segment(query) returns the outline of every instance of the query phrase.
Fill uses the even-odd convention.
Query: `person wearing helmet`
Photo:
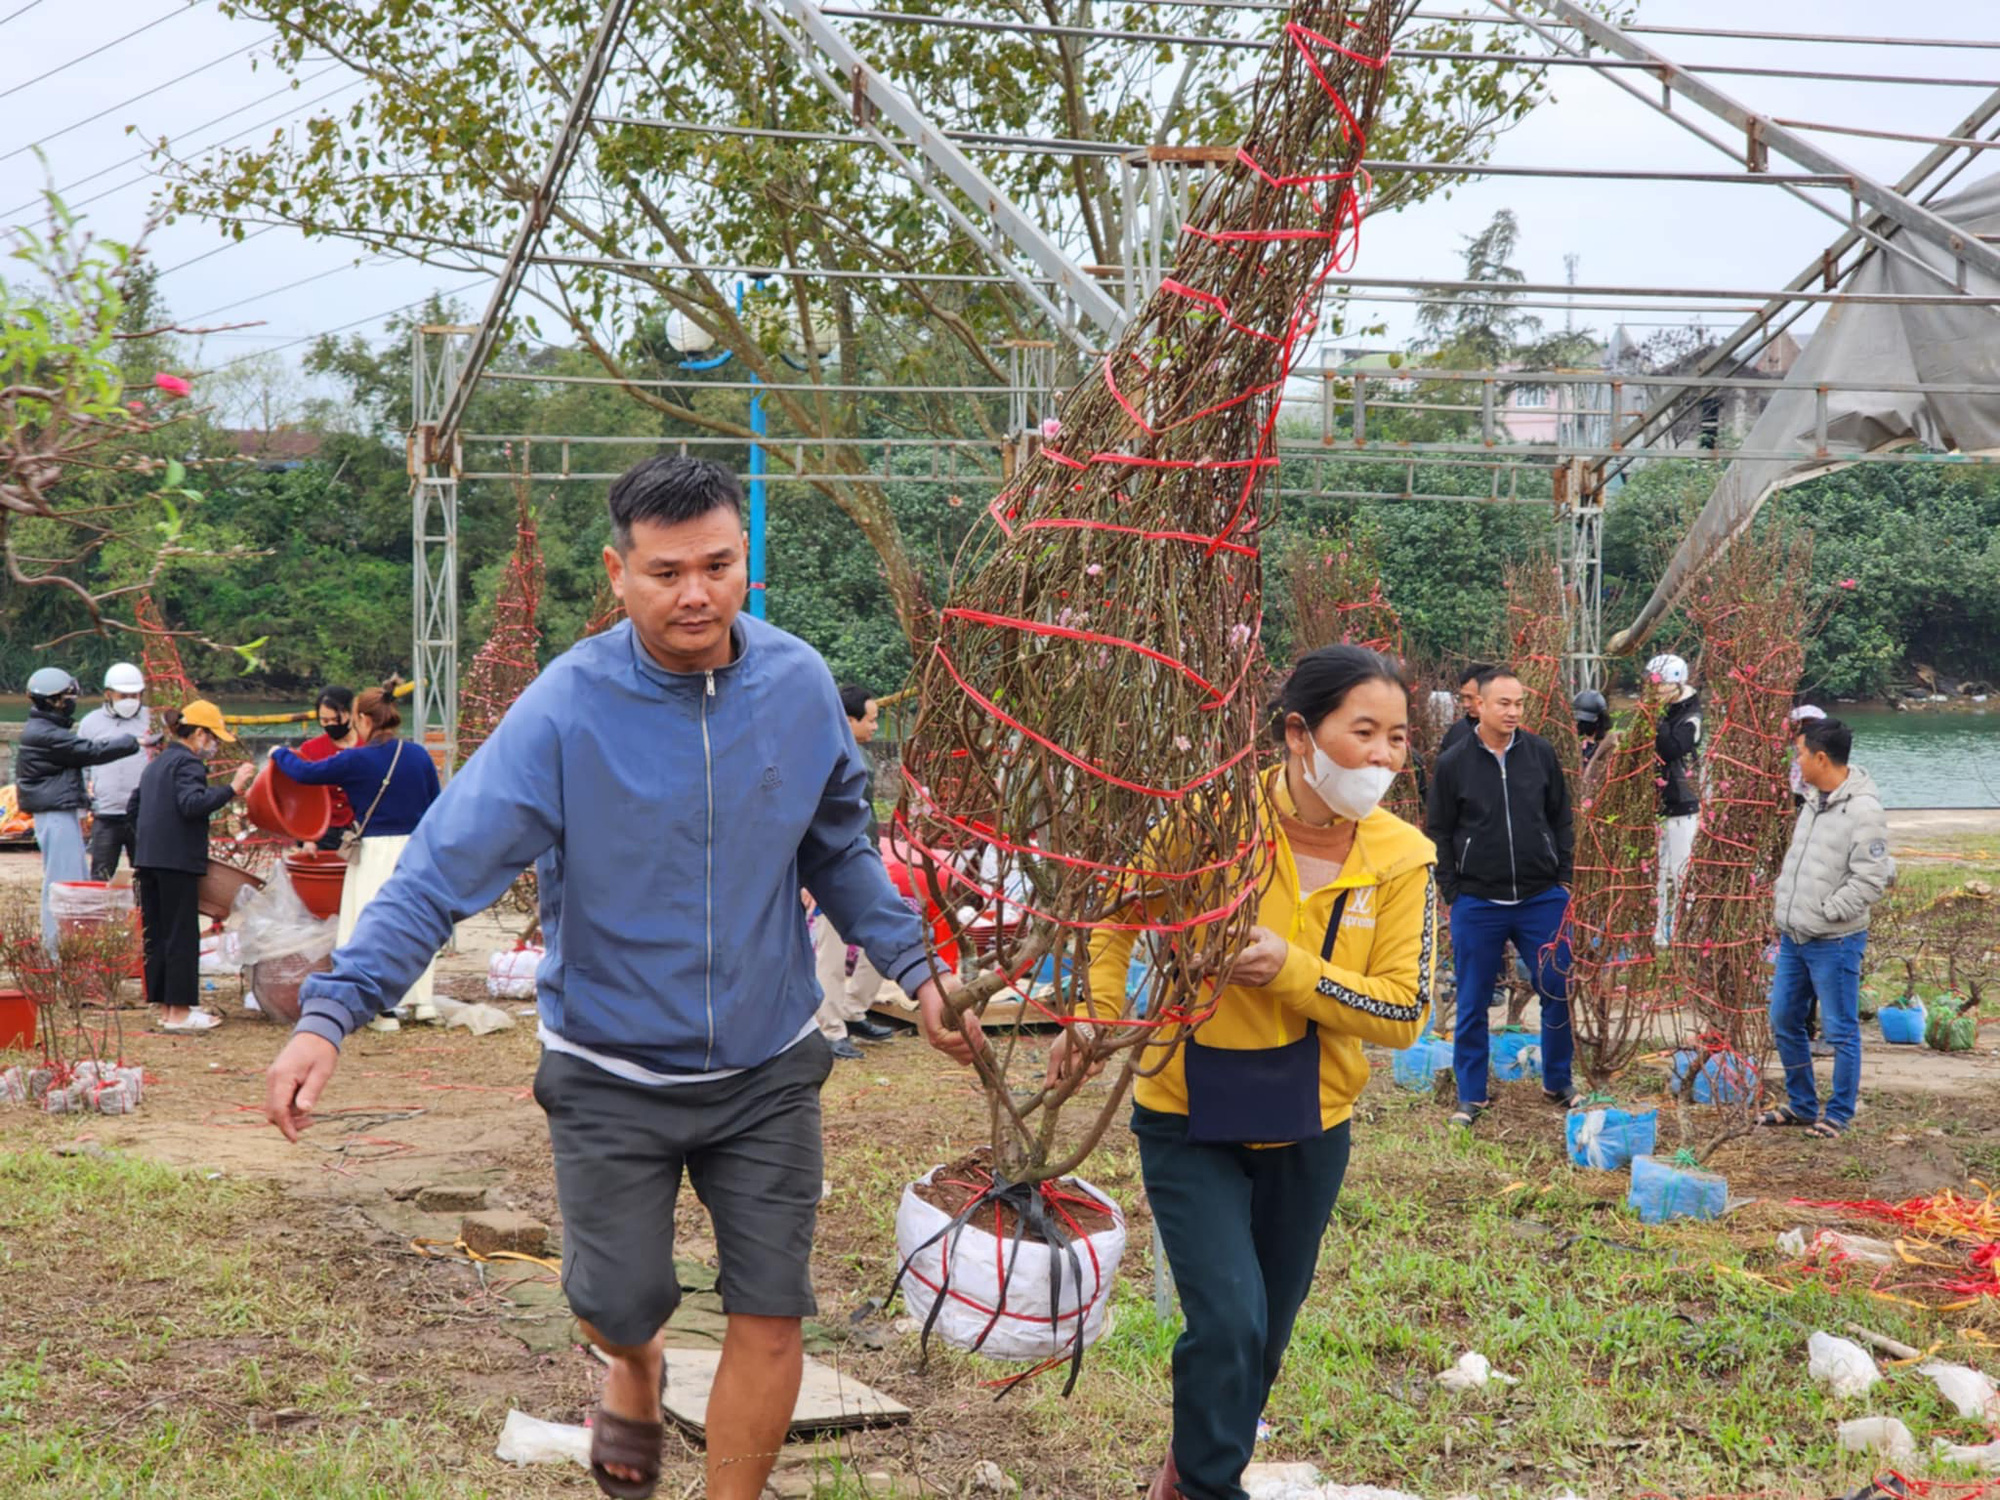
[[[121,851],[129,863],[134,860],[134,837],[130,809],[147,758],[132,755],[90,769],[86,775],[93,821],[89,844],[90,880],[109,881],[117,870]],[[112,665],[103,676],[105,703],[82,718],[77,733],[85,739],[107,739],[122,734],[137,734],[143,747],[155,743],[150,713],[142,702],[146,681],[138,666],[121,661]]]
[[[1691,858],[1700,805],[1696,781],[1702,723],[1700,693],[1691,685],[1689,664],[1678,655],[1664,653],[1651,658],[1645,669],[1647,698],[1655,711],[1655,746],[1658,762],[1660,828],[1656,866],[1657,913],[1655,947],[1665,947],[1671,942],[1675,915],[1680,903],[1686,869]]]
[[[90,878],[82,828],[82,814],[88,803],[83,770],[136,755],[140,745],[136,736],[127,732],[104,739],[86,739],[73,728],[80,687],[68,670],[46,666],[33,673],[27,682],[31,708],[17,745],[14,770],[20,811],[33,814],[43,867],[42,920],[44,946],[52,957],[57,953],[58,931],[51,904],[53,886]]]
[[[1573,711],[1583,766],[1588,766],[1611,727],[1611,718],[1608,703],[1603,694],[1595,690],[1585,690],[1573,696]]]

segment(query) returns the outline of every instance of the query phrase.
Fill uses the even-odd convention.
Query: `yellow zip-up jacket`
[[[1325,1129],[1346,1121],[1370,1071],[1360,1048],[1364,1040],[1395,1049],[1413,1045],[1426,1023],[1434,989],[1437,929],[1433,843],[1413,826],[1379,808],[1358,825],[1351,851],[1333,883],[1302,893],[1286,825],[1293,811],[1282,770],[1264,781],[1268,831],[1276,846],[1257,900],[1257,924],[1288,938],[1291,953],[1276,979],[1263,987],[1227,986],[1195,1034],[1204,1046],[1230,1049],[1273,1048],[1303,1039],[1309,1022],[1318,1023],[1320,1112]],[[1091,1011],[1104,1018],[1120,1013],[1135,933],[1104,931],[1092,941],[1090,972]],[[1135,1103],[1152,1111],[1186,1115],[1189,1105],[1182,1049],[1177,1048],[1158,1072],[1135,1081]],[[1330,959],[1319,956],[1335,902],[1341,890],[1350,892]],[[1158,1052],[1141,1060],[1142,1070],[1159,1064]]]

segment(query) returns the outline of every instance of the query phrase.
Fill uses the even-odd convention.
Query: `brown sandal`
[[[591,1422],[591,1473],[601,1491],[615,1500],[647,1500],[655,1493],[661,1473],[664,1424],[661,1420],[646,1421],[626,1418],[610,1412],[600,1404]],[[607,1469],[608,1463],[637,1470],[642,1477],[637,1481],[614,1477]]]

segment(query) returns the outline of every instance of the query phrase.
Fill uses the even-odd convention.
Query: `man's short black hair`
[[[1517,672],[1510,666],[1502,664],[1488,664],[1480,667],[1473,679],[1482,692],[1494,681],[1501,678],[1520,680]]]
[[[841,685],[839,692],[846,717],[853,722],[860,722],[866,715],[868,702],[875,697],[874,693],[861,685],[852,682]]]
[[[1838,718],[1828,717],[1806,721],[1799,726],[1798,736],[1809,752],[1824,752],[1833,764],[1845,767],[1849,762],[1852,744],[1852,729]]]
[[[742,491],[734,473],[723,465],[704,459],[675,455],[646,460],[630,468],[613,483],[609,496],[609,512],[615,544],[621,552],[630,549],[634,522],[643,521],[670,526],[699,518],[721,508],[742,517]]]
[[[1459,675],[1458,682],[1461,689],[1468,683],[1476,683],[1482,686],[1489,675],[1497,670],[1494,663],[1475,662],[1467,665]]]

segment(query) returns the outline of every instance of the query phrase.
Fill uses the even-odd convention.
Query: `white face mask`
[[[135,698],[114,699],[109,702],[109,710],[116,717],[123,719],[131,719],[139,714],[143,706],[142,700]]]
[[[1321,800],[1337,817],[1359,821],[1375,810],[1393,782],[1395,772],[1386,767],[1370,765],[1359,768],[1345,768],[1325,754],[1315,741],[1304,774],[1307,783]]]

